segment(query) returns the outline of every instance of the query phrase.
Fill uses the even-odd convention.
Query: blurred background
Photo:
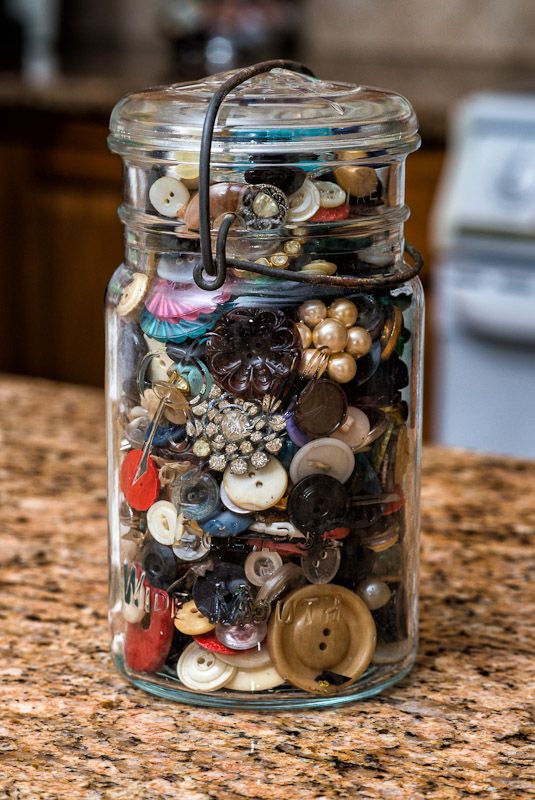
[[[106,149],[107,123],[112,106],[125,92],[155,84],[194,78],[272,57],[292,57],[306,62],[319,76],[389,88],[409,97],[419,115],[423,147],[408,159],[406,195],[413,214],[407,225],[407,239],[424,253],[428,304],[425,435],[431,440],[535,457],[533,406],[535,379],[535,7],[531,0],[452,0],[447,3],[409,0],[67,0],[0,0],[0,259],[2,279],[0,302],[0,370],[95,385],[103,381],[102,300],[107,280],[122,258],[122,230],[115,213],[121,198],[121,164]]]

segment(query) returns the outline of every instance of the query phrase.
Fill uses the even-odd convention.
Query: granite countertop
[[[102,798],[207,800],[247,798],[309,800],[368,798],[449,800],[455,798],[527,798],[535,788],[530,752],[529,685],[533,672],[533,615],[527,591],[531,536],[535,528],[534,464],[437,448],[427,448],[424,458],[420,652],[415,669],[401,684],[379,697],[340,710],[264,714],[220,712],[191,708],[156,699],[126,684],[113,670],[108,650],[103,395],[97,390],[4,376],[0,381],[2,542],[0,553],[0,697],[0,799]]]

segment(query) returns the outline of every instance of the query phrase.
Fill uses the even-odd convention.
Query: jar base
[[[302,695],[297,694],[298,690],[290,689],[286,692],[281,688],[268,692],[250,694],[241,692],[210,694],[195,693],[174,686],[175,679],[164,674],[145,676],[141,673],[135,673],[128,669],[121,654],[113,652],[113,658],[117,671],[134,686],[160,698],[198,707],[259,711],[335,708],[369,698],[382,692],[398,683],[410,673],[416,658],[417,650],[416,645],[404,659],[394,664],[384,664],[372,665],[361,678],[357,685],[341,694],[326,696],[312,696],[303,692]]]

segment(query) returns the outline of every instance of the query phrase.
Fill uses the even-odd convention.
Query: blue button
[[[234,536],[247,530],[254,521],[254,515],[250,515],[238,514],[228,510],[222,512],[208,520],[200,522],[200,527],[207,533],[215,537],[229,537]]]

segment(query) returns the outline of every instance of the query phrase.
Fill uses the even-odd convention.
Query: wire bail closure
[[[215,91],[209,101],[202,132],[199,166],[199,231],[201,260],[193,268],[193,277],[198,287],[207,291],[217,290],[225,283],[229,266],[280,280],[367,290],[378,288],[377,278],[333,275],[321,275],[302,272],[284,271],[254,262],[226,257],[226,244],[229,231],[236,217],[236,213],[228,212],[223,215],[217,234],[215,260],[212,254],[209,185],[212,142],[217,115],[224,100],[230,92],[254,76],[276,69],[284,69],[315,78],[314,73],[303,64],[290,60],[279,59],[261,62],[236,71]],[[415,263],[401,274],[397,272],[381,275],[380,286],[394,286],[411,279],[423,269],[423,258],[416,248],[406,244],[405,249]]]

